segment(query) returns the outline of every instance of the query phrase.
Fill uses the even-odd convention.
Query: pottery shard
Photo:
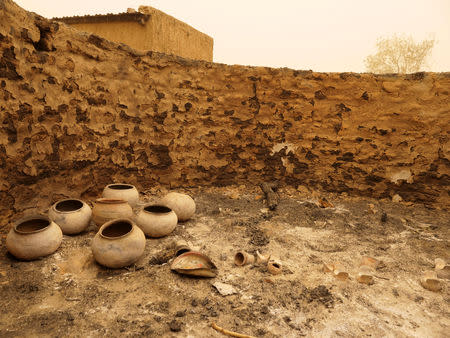
[[[190,251],[184,253],[179,256],[172,262],[171,266],[171,270],[175,271],[181,274],[202,277],[216,277],[217,269],[213,262],[205,255],[199,252]]]
[[[231,295],[237,293],[233,286],[225,283],[219,282],[215,282],[212,286],[217,289],[218,292],[223,296]]]
[[[373,283],[373,278],[374,272],[373,268],[367,265],[362,265],[359,270],[357,276],[357,280],[359,283],[368,284],[368,285]]]
[[[420,281],[420,283],[425,289],[436,292],[441,290],[441,284],[439,280],[435,271],[425,271]]]
[[[439,258],[435,259],[435,270],[438,278],[446,279],[450,279],[450,265],[446,263],[443,259]]]
[[[348,279],[349,278],[349,274],[340,263],[335,263],[333,273],[336,278],[343,281]]]
[[[366,256],[364,257],[363,257],[361,261],[360,266],[367,266],[373,269],[377,269],[377,268],[380,263],[380,261],[376,259],[371,257]]]

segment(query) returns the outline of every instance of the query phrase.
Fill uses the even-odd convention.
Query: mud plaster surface
[[[421,272],[432,269],[436,256],[449,260],[449,213],[404,203],[324,194],[336,207],[324,209],[315,206],[316,194],[283,188],[278,209],[273,212],[267,211],[259,188],[236,187],[193,189],[188,191],[197,201],[197,213],[193,219],[178,226],[173,234],[163,239],[147,239],[145,254],[136,264],[126,269],[112,270],[100,267],[93,260],[89,244],[95,233],[94,228],[78,236],[64,236],[61,248],[53,255],[34,262],[20,262],[8,255],[3,245],[7,227],[3,228],[2,245],[0,252],[0,308],[0,337],[29,336],[120,336],[223,337],[209,326],[212,322],[231,330],[260,337],[347,336],[443,337],[450,331],[449,282],[443,282],[443,290],[436,293],[423,289],[418,282]],[[188,278],[171,272],[167,263],[167,249],[173,240],[184,238],[195,248],[208,254],[218,267],[218,276],[213,279]],[[279,258],[283,262],[284,274],[272,276],[262,267],[237,267],[233,265],[233,256],[238,249],[253,252],[257,249]],[[366,254],[382,261],[373,285],[358,284],[353,276],[360,259]],[[340,261],[349,272],[351,279],[345,283],[322,271],[322,263]],[[239,293],[223,297],[212,286],[215,280],[232,285]],[[154,188],[141,196],[144,200],[153,200],[164,192]],[[387,214],[386,222],[380,221],[383,211]]]

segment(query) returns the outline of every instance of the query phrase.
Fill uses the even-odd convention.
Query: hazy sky
[[[412,35],[416,40],[424,39],[433,34],[437,41],[432,54],[429,71],[450,71],[450,0],[280,0],[276,1],[256,0],[229,0],[225,1],[207,0],[121,0],[80,0],[72,1],[36,0],[16,0],[18,4],[24,8],[46,17],[112,13],[124,12],[129,7],[137,9],[141,5],[150,5],[187,23],[214,38],[214,61],[223,63],[283,67],[298,69],[312,69],[316,71],[348,71],[363,72],[365,68],[363,60],[366,56],[375,52],[376,37],[404,33]]]

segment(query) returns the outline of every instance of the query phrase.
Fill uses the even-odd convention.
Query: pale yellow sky
[[[450,0],[280,0],[276,1],[256,0],[231,0],[225,1],[203,0],[136,0],[89,0],[65,1],[43,0],[16,0],[18,4],[24,8],[46,17],[112,13],[124,12],[129,7],[137,9],[141,5],[150,5],[189,24],[214,38],[214,61],[223,63],[279,67],[287,67],[297,69],[312,69],[316,71],[348,71],[361,72],[365,71],[363,59],[375,51],[376,37],[390,35],[395,33],[412,35],[417,41],[433,35],[437,41],[427,70],[436,71],[450,71]]]

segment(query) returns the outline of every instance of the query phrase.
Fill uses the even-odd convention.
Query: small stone
[[[310,194],[310,192],[308,188],[306,186],[302,185],[298,185],[297,187],[297,191],[301,193],[306,195],[309,194]]]
[[[184,311],[178,311],[175,316],[178,317],[184,317],[186,314],[186,310],[182,310]]]
[[[436,258],[435,261],[435,268],[436,270],[440,270],[444,268],[446,265],[446,263],[444,259],[440,258]]]
[[[181,330],[181,325],[182,325],[179,321],[175,320],[173,320],[169,323],[169,327],[172,332],[180,332]]]
[[[232,199],[238,199],[240,198],[240,194],[238,192],[235,191],[233,192],[228,196]]]
[[[402,201],[403,199],[400,195],[396,194],[392,197],[392,202],[397,203]]]

